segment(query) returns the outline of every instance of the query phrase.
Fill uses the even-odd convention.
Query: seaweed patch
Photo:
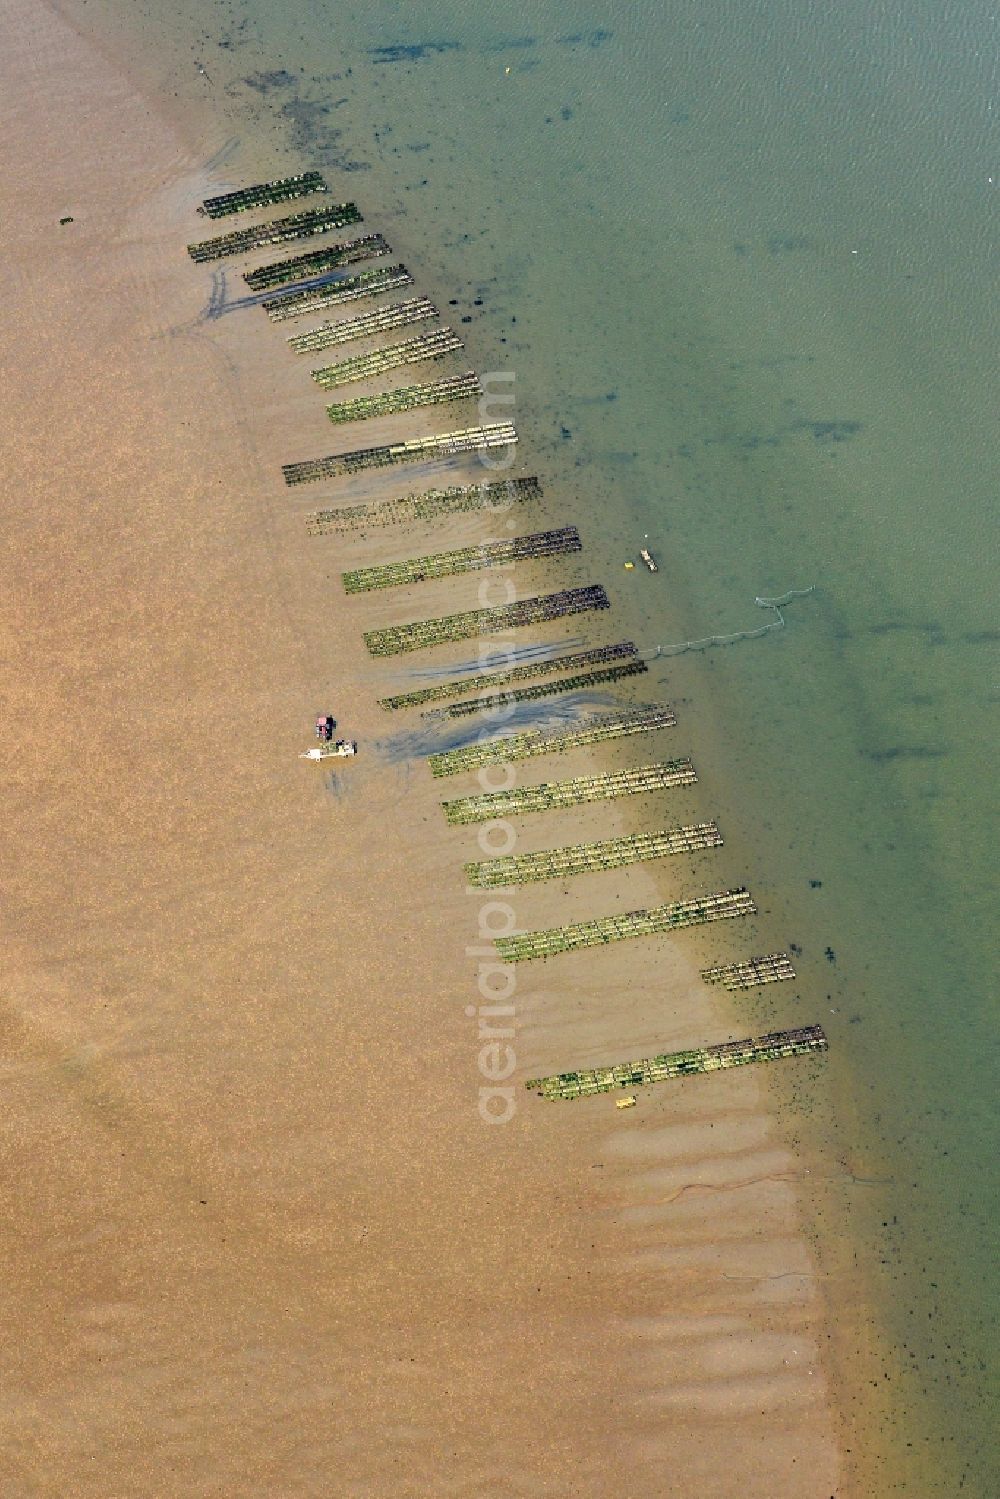
[[[597,28],[589,32],[579,32],[556,38],[556,44],[573,47],[583,45],[596,48],[601,46],[613,38],[614,33],[606,29]]]
[[[862,430],[862,424],[858,421],[849,420],[831,421],[815,421],[807,419],[802,419],[794,423],[795,430],[805,430],[811,433],[816,441],[824,443],[845,441],[853,437]]]
[[[376,64],[420,61],[431,56],[464,50],[460,43],[453,41],[440,41],[415,44],[396,44],[370,49],[368,54]]]
[[[921,745],[906,746],[896,745],[880,750],[863,750],[864,757],[879,765],[899,760],[932,760],[944,758],[949,751],[940,747]]]
[[[273,89],[293,87],[297,81],[294,75],[284,69],[273,69],[275,70],[262,71],[246,76],[242,81],[248,87],[264,95]]]

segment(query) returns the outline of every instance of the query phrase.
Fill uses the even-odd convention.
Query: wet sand
[[[799,1223],[795,1181],[812,1166],[784,1145],[763,1077],[744,1071],[645,1091],[627,1114],[611,1100],[545,1105],[520,1086],[532,1075],[747,1033],[753,1028],[696,979],[709,939],[639,942],[518,970],[517,1115],[501,1128],[477,1117],[476,957],[480,897],[465,894],[460,864],[478,856],[473,830],[446,828],[437,802],[476,788],[472,776],[435,784],[421,761],[395,761],[377,699],[403,678],[366,656],[359,632],[373,623],[472,606],[479,583],[471,577],[345,602],[336,576],[343,566],[479,540],[482,518],[382,533],[368,544],[307,537],[303,518],[336,488],[283,489],[281,462],[454,424],[440,413],[334,431],[306,372],[260,313],[201,320],[209,278],[183,251],[203,231],[194,206],[219,187],[150,101],[37,0],[3,0],[5,262],[14,281],[4,321],[7,579],[0,618],[5,659],[4,1154],[0,1279],[6,1324],[1,1429],[10,1493],[41,1495],[596,1495],[634,1492],[823,1498],[838,1491],[835,1432],[819,1351],[826,1337],[821,1290]],[[518,920],[531,927],[662,899],[664,889],[715,884],[711,856],[515,892]],[[610,807],[524,820],[524,848],[609,836],[632,813]],[[296,758],[326,707],[363,748],[334,778]],[[360,498],[482,477],[472,464],[344,484],[335,493]],[[603,578],[598,558],[517,569],[518,593]],[[684,751],[680,729],[609,750],[600,763],[636,764]],[[647,826],[711,812],[698,792],[644,799]],[[581,752],[519,768],[524,783],[581,773],[596,761]],[[613,614],[586,628],[589,639],[617,640]],[[560,524],[558,497],[524,520]],[[575,639],[574,621],[532,637]],[[768,936],[764,921],[745,932],[749,951]]]

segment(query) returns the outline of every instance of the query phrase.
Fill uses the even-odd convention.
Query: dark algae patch
[[[379,64],[420,61],[430,57],[450,52],[462,51],[462,45],[455,41],[431,41],[422,43],[400,43],[369,49],[368,55],[374,63]]]
[[[862,423],[856,420],[816,421],[810,420],[802,420],[795,424],[797,428],[808,431],[818,443],[837,443],[844,442],[857,435],[862,429]]]

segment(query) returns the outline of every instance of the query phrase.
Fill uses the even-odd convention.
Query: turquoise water
[[[156,84],[226,118],[234,180],[253,162],[328,166],[344,195],[358,197],[432,296],[458,298],[480,366],[514,370],[524,452],[572,509],[641,640],[650,646],[760,625],[753,597],[816,585],[787,609],[788,629],[723,650],[668,658],[656,676],[683,705],[687,744],[775,931],[802,948],[802,1014],[769,998],[758,1018],[822,1020],[829,1033],[834,1116],[804,1121],[845,1171],[813,1205],[838,1325],[841,1389],[862,1369],[880,1388],[852,1390],[847,1415],[878,1426],[879,1493],[995,1495],[990,1406],[997,1386],[997,1293],[994,1267],[996,1019],[987,982],[994,954],[990,737],[1000,686],[993,584],[997,330],[995,219],[1000,172],[994,117],[996,26],[988,4],[792,0],[617,6],[505,0],[476,10],[451,0],[355,5],[180,0],[167,21],[131,6],[127,20],[146,47],[140,64]],[[656,582],[619,569],[646,532],[662,566]]]

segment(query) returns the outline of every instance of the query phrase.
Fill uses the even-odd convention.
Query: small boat
[[[645,547],[640,549],[640,556],[650,572],[654,573],[658,571],[658,567],[649,550]]]
[[[324,760],[328,758],[344,758],[356,756],[357,752],[357,742],[342,740],[338,740],[334,742],[325,742],[300,754],[299,758],[310,760]]]

